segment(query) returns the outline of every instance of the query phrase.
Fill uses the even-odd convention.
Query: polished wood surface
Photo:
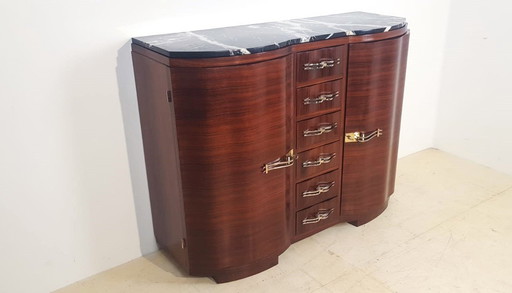
[[[342,192],[342,213],[344,220],[360,225],[365,223],[372,219],[382,212],[387,206],[388,197],[393,190],[396,164],[396,154],[398,146],[399,129],[406,61],[408,46],[408,34],[398,38],[370,43],[350,44],[350,58],[348,67],[345,127],[345,132],[372,131],[379,128],[383,130],[383,135],[364,143],[347,143],[344,150]]]
[[[301,121],[297,123],[297,150],[300,151],[306,150],[321,145],[339,140],[340,136],[343,135],[343,123],[341,119],[341,113],[340,111],[329,114],[321,115],[317,117]],[[328,129],[322,133],[322,129]]]
[[[317,116],[325,113],[343,109],[342,108],[342,103],[345,99],[345,90],[344,86],[345,84],[344,80],[340,79],[334,81],[317,84],[310,86],[297,89],[296,94],[297,116],[297,120],[301,120]],[[324,96],[325,100],[321,100],[322,96]],[[329,99],[325,97],[331,97]]]
[[[137,45],[132,45],[132,49],[155,234],[159,245],[168,251],[187,272],[194,276],[210,276],[220,283],[250,276],[277,264],[278,257],[290,244],[340,222],[348,221],[356,225],[364,224],[386,209],[388,196],[393,192],[407,51],[408,37],[405,28],[389,32],[299,44],[263,53],[219,58],[191,59],[168,58]],[[383,135],[365,143],[344,143],[344,132],[370,131],[383,128]],[[291,167],[262,172],[265,163],[282,160],[291,149],[295,150],[296,159]],[[338,57],[341,62],[334,67],[304,71],[303,65]],[[330,123],[338,124],[333,131],[316,136],[304,137],[303,132]],[[339,92],[333,100],[305,106],[304,99]],[[312,224],[302,224],[305,218],[314,218],[317,212],[332,208],[333,212],[326,218]],[[327,191],[311,197],[302,197],[303,192],[315,190],[319,184],[335,182]],[[333,153],[337,154],[330,162],[307,168],[303,167],[304,162],[317,160]]]
[[[341,174],[339,170],[336,170],[313,178],[309,180],[297,184],[296,191],[296,205],[297,211],[311,206],[318,203],[334,197],[340,196],[341,184]],[[328,189],[317,195],[311,196],[307,196],[303,194],[306,192],[317,191],[319,187],[324,185],[328,186],[332,184]]]
[[[214,275],[221,280],[218,270],[243,266],[283,252],[290,243],[287,230],[286,196],[291,190],[290,173],[294,168],[275,169],[267,174],[262,173],[263,164],[282,158],[292,147],[291,114],[292,98],[291,55],[269,61],[240,66],[201,68],[172,68],[173,94],[177,131],[187,231],[187,239],[189,254],[190,272],[194,275]]]
[[[170,253],[179,264],[188,271],[189,266],[187,247],[182,248],[182,239],[186,239],[186,231],[183,206],[179,165],[179,158],[173,108],[169,106],[167,94],[170,88],[170,73],[169,68],[155,61],[133,51],[132,56],[134,68],[142,133],[147,176],[154,231],[156,239],[159,245]]]
[[[344,72],[343,69],[346,62],[346,52],[347,46],[335,46],[337,47],[332,47],[302,52],[296,54],[296,81],[298,86],[328,78],[341,78]],[[322,62],[333,62],[327,67],[320,68],[314,65]],[[307,69],[312,68],[314,69]]]
[[[296,225],[297,229],[296,233],[300,238],[300,235],[309,232],[315,231],[319,231],[327,227],[339,222],[339,216],[340,210],[339,197],[335,197],[331,199],[323,202],[322,202],[304,210],[297,212],[296,221]],[[327,210],[333,210],[326,219],[320,219],[317,223],[305,224],[302,222],[306,219],[313,219],[317,217],[318,212],[326,211]]]
[[[314,177],[330,170],[338,168],[340,164],[340,160],[342,152],[342,145],[338,142],[333,143],[318,147],[298,154],[298,157],[296,167],[297,180],[301,181],[307,179]],[[309,167],[303,167],[304,163],[318,161],[320,157],[325,156],[333,155],[334,154],[334,158],[327,163],[323,163],[317,166]]]

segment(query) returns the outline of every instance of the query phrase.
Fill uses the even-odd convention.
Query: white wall
[[[512,39],[510,38],[512,2],[503,0],[484,1],[472,0],[452,0],[449,23],[440,97],[440,101],[435,140],[435,146],[442,149],[510,174],[512,174],[512,115]]]
[[[152,231],[138,117],[129,49],[129,38],[135,36],[276,20],[359,10],[407,17],[412,31],[404,111],[400,157],[431,146],[434,134],[434,123],[448,6],[444,1],[333,1],[274,1],[266,0],[240,3],[231,1],[135,1],[56,0],[34,1],[3,1],[0,5],[1,28],[0,75],[1,84],[0,130],[2,142],[0,146],[0,273],[0,292],[47,292],[127,261],[156,249]]]

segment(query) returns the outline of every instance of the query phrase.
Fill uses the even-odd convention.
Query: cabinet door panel
[[[247,65],[205,68],[171,68],[173,103],[175,108],[186,223],[190,268],[191,273],[197,275],[207,275],[217,270],[245,265],[282,252],[289,244],[286,203],[291,188],[290,181],[291,168],[273,170],[266,174],[262,172],[263,165],[284,156],[292,147],[292,132],[291,115],[293,107],[291,77],[291,57],[287,56],[274,60]]]
[[[399,132],[409,34],[398,38],[375,42],[351,44],[349,48],[349,55],[346,108],[345,133],[364,132],[368,133],[377,129],[382,129],[382,136],[374,138],[366,142],[359,142],[345,143],[343,166],[342,193],[342,215],[344,219],[357,225],[362,224],[374,218],[384,210],[387,205],[388,196],[393,193],[394,188]]]

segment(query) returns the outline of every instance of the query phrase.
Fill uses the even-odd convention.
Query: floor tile
[[[61,293],[88,292],[124,292],[192,292],[196,293],[265,292],[313,292],[317,293],[348,292],[512,292],[512,250],[509,245],[512,241],[512,177],[477,164],[434,149],[430,149],[399,159],[395,192],[390,199],[388,207],[384,213],[366,225],[355,227],[347,223],[339,224],[291,245],[279,258],[279,264],[271,269],[244,279],[223,284],[216,284],[211,279],[189,277],[181,271],[163,253],[159,252],[137,259],[57,291]]]

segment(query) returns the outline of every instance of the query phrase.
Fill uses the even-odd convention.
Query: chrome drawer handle
[[[322,193],[328,192],[334,185],[335,183],[333,180],[332,182],[326,183],[320,183],[317,185],[315,190],[309,191],[304,191],[302,194],[303,197],[312,197],[320,195]]]
[[[324,155],[322,154],[317,160],[313,161],[307,161],[303,162],[302,166],[305,168],[319,166],[323,164],[325,164],[330,163],[333,158],[335,158],[336,154],[337,153],[333,153],[331,154]]]
[[[320,61],[316,63],[307,63],[303,64],[303,69],[306,70],[316,70],[321,69],[334,67],[336,63],[337,64],[340,64],[340,58],[338,58],[334,60],[333,59]]]
[[[304,130],[303,132],[303,136],[306,137],[313,136],[317,136],[321,135],[325,133],[329,133],[330,132],[337,127],[337,123],[332,123],[332,124],[321,126],[317,129],[313,130]]]
[[[268,175],[269,171],[289,167],[293,165],[295,160],[298,156],[294,155],[294,151],[292,148],[285,156],[281,158],[279,158],[271,162],[265,164],[262,168],[262,172]]]
[[[363,143],[368,141],[376,137],[379,137],[383,135],[382,130],[383,129],[377,129],[369,133],[362,132],[358,132],[346,133],[345,136],[345,143],[351,143],[356,142]]]
[[[328,219],[328,218],[333,211],[334,211],[334,208],[330,208],[332,209],[322,209],[318,210],[314,218],[307,218],[303,219],[302,224],[304,225],[308,224],[312,224],[320,222],[322,220]]]
[[[314,99],[308,97],[303,100],[304,105],[315,104],[320,104],[327,101],[331,101],[335,98],[339,96],[339,91],[335,91],[337,92],[326,94],[322,94],[317,97],[318,98],[312,98]]]

